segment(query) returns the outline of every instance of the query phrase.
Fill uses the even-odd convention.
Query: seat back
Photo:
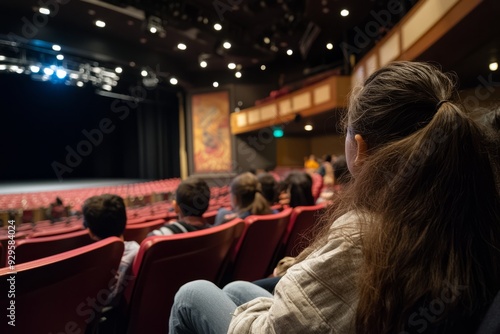
[[[132,271],[136,278],[134,284],[130,286],[131,292],[128,314],[129,319],[128,333],[168,333],[168,318],[175,294],[183,284],[198,279],[205,279],[215,282],[219,276],[221,268],[230,250],[240,237],[244,228],[244,222],[239,219],[222,225],[198,231],[166,236],[154,236],[146,238],[142,243],[133,265]]]
[[[74,232],[79,231],[83,229],[83,225],[65,225],[65,224],[61,226],[54,226],[48,227],[41,229],[37,229],[37,231],[29,235],[29,238],[33,238],[48,237],[52,236],[61,235]]]
[[[123,236],[124,236],[124,240],[129,241],[135,241],[140,244],[147,236],[148,233],[162,226],[166,221],[162,219],[151,221],[148,222],[131,224],[127,224]]]
[[[216,217],[218,211],[216,210],[212,210],[214,211],[208,211],[203,214],[203,217],[209,225],[213,225],[215,221],[215,217]]]
[[[114,281],[114,277],[124,250],[124,244],[119,238],[111,237],[94,243],[90,245],[56,255],[18,265],[13,269],[17,272],[14,276],[10,267],[0,269],[0,291],[5,291],[0,296],[0,308],[5,311],[11,306],[14,300],[15,311],[8,310],[9,314],[15,314],[15,328],[7,323],[13,319],[8,317],[0,323],[0,333],[12,333],[14,328],[16,333],[65,333],[72,332],[84,333],[88,325],[98,318],[98,312],[104,300],[110,295],[109,285]],[[15,289],[15,298],[10,299],[8,291]],[[13,276],[15,280],[7,280]]]
[[[88,245],[93,242],[89,235],[88,230],[78,230],[80,231],[53,236],[27,239],[21,240],[16,243],[16,248],[15,252],[16,258],[16,264],[27,262],[50,256],[74,249]]]
[[[293,209],[290,221],[283,243],[285,246],[285,250],[284,255],[294,257],[298,255],[303,249],[307,247],[313,236],[316,226],[325,210],[325,203],[312,206],[299,206]]]
[[[232,272],[225,276],[230,278],[230,280],[239,280],[252,281],[266,277],[269,273],[272,261],[288,225],[292,210],[290,207],[279,213],[268,215],[254,215],[250,216],[245,219],[245,230],[239,244],[235,250],[233,264],[227,269]]]

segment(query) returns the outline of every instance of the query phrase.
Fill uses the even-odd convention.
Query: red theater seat
[[[182,285],[188,282],[199,279],[205,279],[213,282],[217,281],[224,263],[231,248],[234,247],[244,228],[244,224],[241,219],[237,219],[222,225],[198,231],[167,236],[157,236],[149,237],[142,242],[141,247],[133,265],[133,273],[136,277],[134,284],[127,287],[126,295],[130,299],[128,314],[129,320],[127,334],[141,333],[168,333],[168,319],[175,294]]]
[[[99,318],[98,313],[102,305],[101,301],[109,295],[109,285],[119,264],[124,248],[123,242],[114,236],[94,243],[90,245],[56,255],[18,265],[14,268],[17,273],[13,276],[11,268],[0,268],[0,308],[5,312],[0,325],[0,333],[85,333],[87,328],[91,326],[93,321]],[[9,318],[4,315],[15,313],[15,328],[8,324]],[[15,299],[8,297],[9,291],[15,290]],[[11,305],[14,300],[15,311],[7,310]],[[14,280],[6,280],[14,276]]]
[[[148,222],[132,224],[133,225],[127,225],[123,235],[124,236],[124,240],[129,241],[135,241],[140,244],[147,236],[148,233],[162,226],[165,222],[165,220],[162,219]]]
[[[88,245],[93,242],[89,235],[88,230],[80,230],[80,231],[53,236],[27,239],[21,240],[16,243],[15,256],[16,254],[16,264],[27,262],[50,256],[74,249]]]

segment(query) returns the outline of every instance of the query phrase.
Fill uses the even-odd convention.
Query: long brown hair
[[[474,331],[500,287],[500,202],[488,144],[478,125],[467,116],[457,102],[453,78],[429,64],[412,62],[395,62],[373,73],[360,88],[352,93],[346,120],[349,128],[348,136],[361,135],[368,145],[368,155],[343,195],[342,201],[332,215],[333,219],[350,210],[367,213],[361,221],[363,262],[359,272],[359,299],[355,319],[357,333],[428,333],[432,332],[469,333]],[[324,235],[312,247],[325,240]]]
[[[269,214],[272,212],[268,203],[264,196],[262,195],[260,185],[256,176],[250,172],[246,172],[239,175],[234,178],[230,185],[231,193],[235,198],[236,202],[236,209],[239,213],[247,211],[250,211],[252,215],[258,215]]]

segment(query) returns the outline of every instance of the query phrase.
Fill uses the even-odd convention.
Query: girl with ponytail
[[[325,216],[325,227],[311,244],[297,257],[297,261],[278,282],[273,296],[245,282],[233,282],[222,290],[205,281],[197,281],[186,284],[178,291],[170,319],[170,333],[356,333],[360,334],[409,333],[474,333],[500,288],[500,199],[493,158],[498,147],[492,146],[482,128],[465,113],[458,101],[453,78],[429,64],[413,62],[394,62],[372,74],[363,85],[352,92],[346,119],[346,159],[352,178],[335,205]],[[212,311],[215,302],[218,308],[217,315]]]
[[[232,210],[220,209],[216,216],[214,225],[219,225],[238,217],[243,219],[250,215],[260,215],[271,214],[272,212],[267,201],[261,192],[261,186],[256,176],[249,172],[241,174],[234,178],[230,185],[231,201]]]

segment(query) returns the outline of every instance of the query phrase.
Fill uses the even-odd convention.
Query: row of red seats
[[[132,268],[135,279],[126,283],[125,294],[128,304],[126,311],[128,333],[167,332],[166,323],[175,293],[182,284],[197,279],[206,279],[221,285],[228,281],[240,279],[250,281],[267,276],[281,255],[296,255],[303,247],[301,236],[304,232],[311,233],[319,215],[324,211],[324,205],[282,210],[279,214],[247,217],[244,221],[240,219],[209,229],[170,236],[152,236],[142,241],[140,249]],[[123,244],[116,238],[109,238],[83,247],[16,266],[16,304],[24,306],[16,309],[16,319],[31,319],[15,325],[20,332],[61,332],[69,322],[83,331],[93,323],[76,310],[86,300],[105,293],[113,273],[112,268],[116,269],[123,251]],[[46,250],[55,250],[54,241],[56,237],[35,240],[29,239],[18,243],[16,250],[16,258],[31,246],[39,254],[46,255]],[[0,290],[9,292],[9,283],[6,279],[13,273],[9,268],[0,269]],[[6,293],[0,296],[0,308],[10,306]],[[83,241],[83,230],[69,236]],[[3,322],[0,326],[6,330],[7,323]],[[59,242],[59,252],[64,247]],[[99,316],[95,313],[93,319]]]

